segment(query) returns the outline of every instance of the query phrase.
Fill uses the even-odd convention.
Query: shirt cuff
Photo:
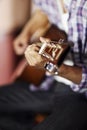
[[[71,88],[72,90],[78,92],[83,93],[87,92],[87,67],[86,66],[82,66],[82,79],[79,85],[77,84],[72,83]]]

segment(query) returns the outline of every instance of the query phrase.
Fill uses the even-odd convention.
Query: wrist
[[[59,69],[58,68],[59,72],[59,74],[58,72],[59,76],[65,77],[66,75],[67,73],[68,75],[69,69],[69,65],[67,68],[67,65],[63,64],[62,63],[60,67],[58,67]]]

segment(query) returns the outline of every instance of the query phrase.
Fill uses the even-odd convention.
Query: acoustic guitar
[[[14,73],[12,77],[11,77],[12,79],[10,80],[23,80],[27,82],[32,83],[38,86],[41,82],[45,74],[45,71],[43,70],[38,69],[34,67],[32,67],[28,65],[26,60],[24,56],[21,61],[20,59],[20,61],[19,64]],[[58,40],[63,39],[65,43],[66,41],[67,43],[67,35],[63,30],[59,29],[56,25],[52,24],[49,28],[44,34],[43,36],[47,38],[49,38],[54,41],[60,41]],[[38,39],[34,42],[39,41],[39,39]]]

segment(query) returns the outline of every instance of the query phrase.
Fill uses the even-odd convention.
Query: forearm
[[[45,28],[50,26],[50,24],[47,16],[45,16],[47,15],[42,12],[43,11],[37,10],[33,15],[29,21],[28,21],[23,30],[21,34],[23,35],[26,34],[30,36],[32,36],[37,30],[37,29],[41,28]]]
[[[81,67],[73,66],[68,66],[63,64],[63,66],[62,64],[60,68],[59,66],[59,76],[61,76],[71,81],[76,84],[80,84],[82,77],[82,68]]]
[[[16,38],[14,41],[14,49],[17,55],[23,55],[24,52],[29,43],[30,40],[30,43],[35,41],[39,39],[40,36],[43,36],[46,31],[47,31],[51,24],[50,23],[47,17],[43,12],[38,10],[38,11],[35,12],[26,24],[21,32]]]

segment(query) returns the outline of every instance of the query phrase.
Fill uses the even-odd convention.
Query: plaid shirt
[[[71,86],[71,87],[74,91],[85,92],[86,94],[87,88],[87,0],[68,0],[68,6],[67,4],[65,5],[67,8],[69,13],[68,22],[68,38],[70,42],[71,40],[74,44],[74,46],[71,50],[71,52],[73,56],[74,64],[82,67],[82,79],[80,84],[78,85],[73,83]],[[61,16],[59,12],[60,12],[58,7],[57,4],[57,0],[33,0],[38,7],[40,8],[47,14],[50,21],[50,22],[55,24],[59,27],[62,28],[61,21]]]

